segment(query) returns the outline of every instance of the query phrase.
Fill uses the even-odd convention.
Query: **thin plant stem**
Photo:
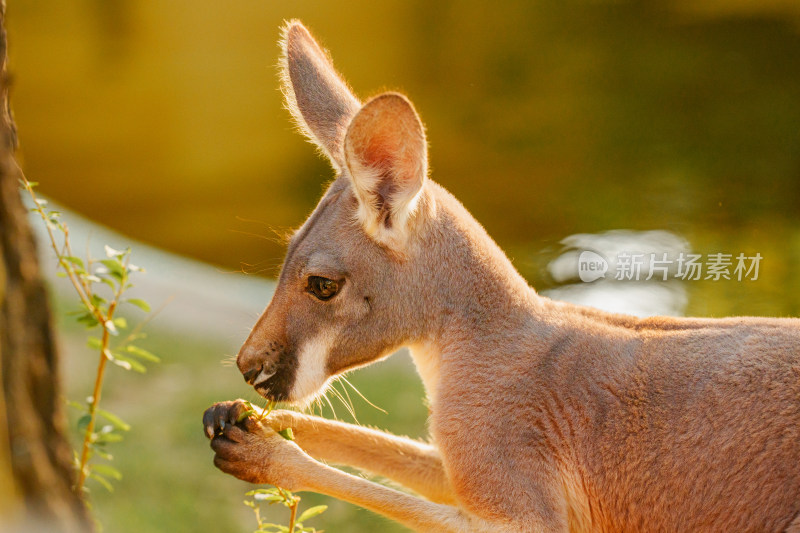
[[[115,292],[113,299],[109,304],[107,315],[102,323],[103,331],[100,354],[92,399],[89,409],[90,418],[84,434],[79,470],[79,478],[75,489],[78,494],[82,493],[83,487],[89,472],[88,465],[90,446],[96,422],[97,409],[101,396],[106,364],[109,358],[109,347],[110,335],[107,322],[113,320],[113,316],[126,283],[125,276],[120,281],[118,288]],[[126,258],[125,265],[126,270],[130,258]]]
[[[101,394],[105,368],[108,359],[106,355],[108,348],[109,334],[108,330],[104,329],[101,344],[101,354],[97,369],[97,373],[92,397],[92,401],[89,408],[90,419],[85,430],[79,468],[79,478],[76,484],[75,491],[79,494],[83,491],[83,487],[89,472],[88,466],[89,454],[89,450],[96,420],[96,413]]]
[[[256,506],[254,509],[255,514],[259,531],[263,529],[263,521],[260,515],[260,511],[259,507]]]
[[[290,533],[294,533],[296,521],[299,498],[295,497],[292,504],[290,506],[290,512],[291,510],[289,528]]]
[[[65,259],[63,254],[59,252],[58,245],[48,217],[44,209],[40,203],[35,193],[31,184],[23,174],[21,179],[26,190],[33,200],[36,210],[45,223],[45,227],[52,247],[59,261],[59,265],[63,268],[74,287],[84,305],[94,316],[101,324],[105,323],[102,315],[96,307],[91,302],[90,298],[86,293],[83,284],[78,278],[69,262]],[[65,244],[68,240],[68,232],[65,225]],[[65,249],[69,250],[69,246]]]
[[[277,402],[272,401],[268,401],[267,405],[262,409],[261,413],[256,415],[256,419],[260,422],[267,418],[274,408]]]
[[[290,518],[289,529],[290,533],[294,533],[295,529],[297,510],[300,499],[301,498],[290,493],[279,487],[276,487],[283,498],[286,504],[290,510]]]
[[[85,482],[89,474],[88,465],[91,441],[96,423],[96,415],[101,396],[106,364],[109,358],[109,347],[110,335],[108,323],[113,319],[114,312],[124,289],[125,279],[121,280],[105,315],[92,302],[92,292],[89,283],[77,275],[73,266],[65,257],[72,256],[68,226],[60,224],[64,235],[63,249],[60,251],[51,226],[52,223],[37,197],[30,182],[22,175],[22,180],[24,187],[34,202],[35,209],[44,222],[51,246],[57,256],[59,264],[62,267],[84,306],[99,323],[103,329],[100,353],[94,387],[89,408],[90,417],[84,435],[78,470],[78,480],[74,489],[77,494],[82,494]],[[129,259],[126,258],[125,268]],[[90,263],[86,268],[92,268]]]

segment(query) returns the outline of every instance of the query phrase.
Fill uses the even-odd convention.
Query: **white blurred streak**
[[[673,233],[661,230],[649,231],[614,230],[597,234],[576,234],[563,239],[564,251],[547,266],[554,281],[565,285],[542,292],[547,297],[593,307],[608,311],[645,317],[661,315],[680,316],[684,314],[688,301],[685,287],[681,281],[672,279],[676,275],[677,259],[681,253],[689,253],[691,249],[688,241]],[[606,258],[608,262],[608,271],[605,278],[589,283],[579,282],[579,255],[585,250],[590,250]],[[622,253],[643,255],[639,279],[622,281],[614,279],[617,266],[617,256]],[[652,271],[651,254],[655,254],[656,261],[665,258],[672,262],[668,269],[668,281],[662,281],[662,273],[657,269],[651,280],[646,280]]]
[[[601,280],[591,283],[572,284],[542,292],[545,296],[554,299],[592,307],[616,313],[628,314],[642,317],[666,315],[671,316],[683,316],[687,303],[687,297],[685,289],[679,281],[659,282],[621,282]]]
[[[675,275],[676,261],[680,253],[687,253],[691,251],[688,241],[673,233],[661,230],[646,231],[612,230],[603,233],[595,234],[576,234],[565,238],[561,242],[567,249],[547,266],[554,281],[561,283],[578,280],[578,258],[582,250],[589,250],[597,252],[604,256],[609,262],[609,274],[612,278],[617,265],[616,258],[621,253],[642,254],[644,260],[641,268],[642,280],[650,274],[651,254],[655,254],[659,260],[665,252],[668,259],[674,262],[669,270],[670,276]]]

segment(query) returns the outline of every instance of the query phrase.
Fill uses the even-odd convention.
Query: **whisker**
[[[319,397],[316,397],[313,401],[307,408],[308,409],[310,414],[314,415],[315,413],[315,408],[319,414],[319,416],[322,416],[322,405],[321,401]]]
[[[343,375],[338,377],[340,377],[342,381],[351,387],[367,404],[385,414],[388,414],[388,412],[382,408],[374,404],[370,401]]]
[[[251,232],[244,231],[240,230],[230,229],[229,231],[233,233],[237,233],[243,235],[257,238],[271,242],[275,242],[277,240],[271,237]]]
[[[330,406],[334,420],[339,420],[337,415],[336,414],[335,409],[332,404],[330,400],[327,396],[327,391],[325,391],[321,396],[328,404]]]
[[[342,393],[343,391],[345,396],[347,400],[347,402],[351,408],[351,412],[353,413],[353,417],[356,423],[358,423],[358,421],[354,413],[355,409],[354,405],[345,385],[343,383],[342,385]],[[340,376],[337,376],[337,381],[339,381]]]
[[[348,405],[344,398],[335,387],[332,382],[329,389],[333,395],[334,394],[337,399],[342,403],[353,418],[357,422],[356,416],[354,411],[351,405]]]
[[[306,414],[313,415],[315,415],[315,408],[318,404],[319,400],[318,397],[316,397],[307,404],[302,407],[302,412]]]

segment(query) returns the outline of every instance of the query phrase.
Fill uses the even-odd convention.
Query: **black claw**
[[[206,435],[211,439],[214,435],[215,427],[214,418],[214,409],[213,407],[206,410],[203,416],[203,424]]]

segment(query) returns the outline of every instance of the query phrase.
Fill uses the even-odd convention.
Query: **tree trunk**
[[[0,349],[0,530],[82,532],[92,529],[84,503],[70,490],[73,484],[72,451],[65,437],[64,400],[61,393],[56,353],[47,295],[40,275],[34,240],[20,196],[19,179],[21,175],[14,158],[16,131],[8,101],[7,45],[5,27],[5,0],[0,2]]]

